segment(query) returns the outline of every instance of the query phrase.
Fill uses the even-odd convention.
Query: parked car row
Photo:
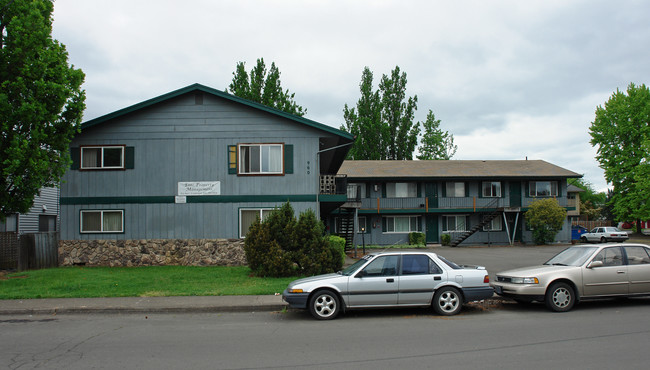
[[[337,273],[316,276],[292,281],[281,296],[293,308],[308,309],[314,318],[321,320],[333,319],[344,311],[356,309],[402,307],[432,307],[435,312],[441,315],[454,315],[460,312],[464,303],[483,300],[496,294],[511,298],[520,303],[544,302],[550,310],[558,312],[569,311],[578,301],[590,299],[650,295],[650,247],[640,244],[607,244],[598,246],[588,245],[573,246],[564,250],[542,265],[511,270],[498,273],[495,281],[491,283],[486,267],[459,265],[431,252],[390,252],[372,253],[363,257],[352,265]]]

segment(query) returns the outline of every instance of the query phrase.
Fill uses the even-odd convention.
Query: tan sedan
[[[497,273],[496,280],[490,285],[495,289],[495,293],[505,297],[509,297],[520,303],[526,303],[534,301],[544,302],[550,310],[560,312],[568,311],[580,300],[588,299],[650,295],[650,247],[642,244],[607,244],[600,246],[575,246],[567,248],[542,265],[522,268]]]

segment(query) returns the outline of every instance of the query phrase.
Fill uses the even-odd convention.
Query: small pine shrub
[[[278,277],[297,275],[314,275],[337,271],[342,267],[344,260],[340,252],[331,246],[329,240],[324,234],[324,225],[317,219],[313,210],[309,209],[301,214],[297,221],[294,215],[294,211],[288,201],[280,208],[276,210],[263,221],[254,223],[249,230],[245,240],[244,247],[249,266],[254,273],[259,276]]]
[[[441,237],[441,243],[443,246],[447,246],[450,245],[451,241],[451,235],[449,234],[442,234]]]

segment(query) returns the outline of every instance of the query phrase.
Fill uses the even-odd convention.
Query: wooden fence
[[[19,235],[16,233],[0,233],[0,269],[12,270],[16,270],[20,271],[30,269],[38,269],[52,267],[58,267],[58,248],[59,236],[58,232],[41,232]]]
[[[20,245],[20,238],[18,232],[0,232],[0,270],[6,270],[17,269],[18,264]]]
[[[589,230],[591,230],[596,227],[612,226],[612,221],[610,220],[603,220],[589,221],[581,220],[575,221],[576,220],[572,221],[572,226],[579,225],[584,227]]]

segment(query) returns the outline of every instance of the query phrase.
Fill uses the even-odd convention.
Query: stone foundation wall
[[[90,266],[148,266],[171,265],[198,266],[239,266],[247,264],[245,256],[243,239],[153,239],[149,240],[63,240],[59,242],[59,262],[61,266],[81,265]]]

